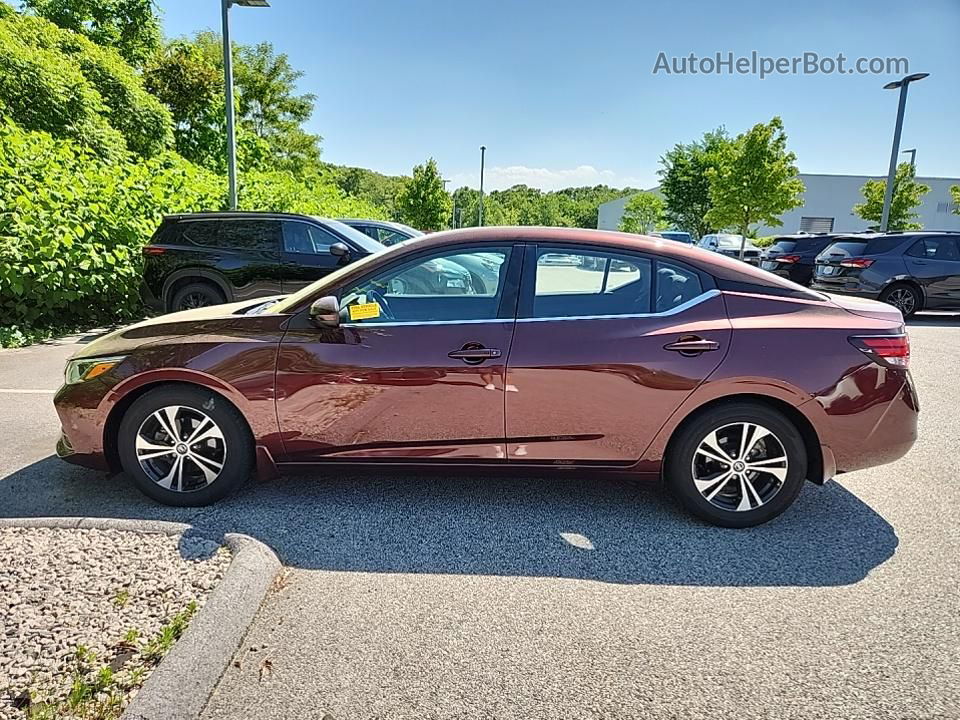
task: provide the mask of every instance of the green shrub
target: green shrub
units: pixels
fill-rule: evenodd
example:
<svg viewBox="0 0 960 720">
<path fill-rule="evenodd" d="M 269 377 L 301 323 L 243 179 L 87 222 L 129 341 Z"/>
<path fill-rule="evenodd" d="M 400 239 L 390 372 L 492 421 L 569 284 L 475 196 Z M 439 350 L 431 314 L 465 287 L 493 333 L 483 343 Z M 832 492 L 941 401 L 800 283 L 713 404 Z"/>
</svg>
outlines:
<svg viewBox="0 0 960 720">
<path fill-rule="evenodd" d="M 124 148 L 141 155 L 152 156 L 173 145 L 172 119 L 169 112 L 159 100 L 144 89 L 139 76 L 113 49 L 98 46 L 80 34 L 61 29 L 44 19 L 13 13 L 0 14 L 0 112 L 26 129 L 47 131 L 56 137 L 69 137 L 105 156 L 117 157 Z"/>
<path fill-rule="evenodd" d="M 73 326 L 126 319 L 136 315 L 140 306 L 137 298 L 141 263 L 140 249 L 157 227 L 163 213 L 222 208 L 223 182 L 172 153 L 164 153 L 144 162 L 126 154 L 121 160 L 105 160 L 67 140 L 56 140 L 46 133 L 25 131 L 6 119 L 0 122 L 0 326 Z"/>
<path fill-rule="evenodd" d="M 326 178 L 318 175 L 301 179 L 286 171 L 251 171 L 240 175 L 239 196 L 239 206 L 245 210 L 299 213 L 327 217 L 362 217 L 378 219 L 387 219 L 383 210 L 360 198 L 348 196 L 338 187 Z"/>
</svg>

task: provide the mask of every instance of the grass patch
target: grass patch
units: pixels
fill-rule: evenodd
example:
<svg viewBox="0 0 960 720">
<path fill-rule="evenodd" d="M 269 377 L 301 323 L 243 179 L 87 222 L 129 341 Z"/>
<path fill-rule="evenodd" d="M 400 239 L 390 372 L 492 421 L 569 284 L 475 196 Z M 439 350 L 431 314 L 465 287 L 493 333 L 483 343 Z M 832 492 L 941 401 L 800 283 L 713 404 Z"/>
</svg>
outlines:
<svg viewBox="0 0 960 720">
<path fill-rule="evenodd" d="M 192 600 L 185 609 L 171 618 L 156 635 L 143 643 L 141 631 L 134 628 L 127 631 L 109 658 L 100 659 L 95 652 L 81 644 L 75 649 L 69 689 L 64 696 L 63 690 L 31 689 L 21 707 L 27 720 L 54 720 L 65 718 L 80 720 L 118 720 L 123 712 L 129 692 L 143 684 L 149 669 L 157 665 L 183 633 L 197 610 L 197 603 Z M 118 597 L 125 592 L 120 590 Z"/>
</svg>

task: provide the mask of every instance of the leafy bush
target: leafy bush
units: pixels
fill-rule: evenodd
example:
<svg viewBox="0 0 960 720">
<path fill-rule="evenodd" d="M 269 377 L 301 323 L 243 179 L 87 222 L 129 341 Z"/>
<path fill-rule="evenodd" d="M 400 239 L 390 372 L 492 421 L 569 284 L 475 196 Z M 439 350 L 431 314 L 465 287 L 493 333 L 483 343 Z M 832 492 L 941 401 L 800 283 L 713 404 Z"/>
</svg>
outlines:
<svg viewBox="0 0 960 720">
<path fill-rule="evenodd" d="M 219 208 L 223 202 L 223 182 L 171 153 L 164 153 L 144 162 L 128 155 L 119 161 L 105 160 L 67 140 L 56 140 L 46 133 L 24 130 L 7 120 L 0 121 L 0 326 L 21 325 L 36 327 L 49 325 L 72 326 L 131 318 L 139 310 L 138 292 L 141 262 L 140 248 L 152 234 L 164 213 Z"/>
<path fill-rule="evenodd" d="M 300 180 L 286 171 L 253 171 L 241 174 L 239 190 L 239 205 L 244 210 L 300 213 L 328 217 L 359 217 L 386 219 L 383 210 L 362 199 L 345 195 L 338 187 L 319 175 Z"/>
<path fill-rule="evenodd" d="M 56 137 L 68 137 L 107 156 L 118 157 L 124 148 L 144 156 L 152 156 L 171 146 L 173 141 L 171 115 L 163 104 L 145 90 L 137 73 L 112 49 L 98 46 L 83 36 L 60 28 L 45 19 L 8 12 L 0 14 L 0 111 L 25 129 L 48 131 Z"/>
</svg>

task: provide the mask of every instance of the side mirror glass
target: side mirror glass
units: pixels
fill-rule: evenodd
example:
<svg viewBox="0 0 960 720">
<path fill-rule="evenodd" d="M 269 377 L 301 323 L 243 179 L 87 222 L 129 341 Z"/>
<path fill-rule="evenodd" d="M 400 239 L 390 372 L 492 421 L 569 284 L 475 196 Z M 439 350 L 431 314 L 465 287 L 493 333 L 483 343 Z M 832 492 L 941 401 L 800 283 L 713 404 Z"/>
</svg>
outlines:
<svg viewBox="0 0 960 720">
<path fill-rule="evenodd" d="M 338 298 L 334 296 L 326 296 L 316 300 L 311 306 L 309 312 L 309 316 L 314 325 L 318 327 L 331 328 L 339 327 L 340 321 L 340 311 Z"/>
<path fill-rule="evenodd" d="M 330 246 L 329 252 L 342 260 L 350 260 L 350 250 L 348 246 L 341 242 L 337 242 Z"/>
</svg>

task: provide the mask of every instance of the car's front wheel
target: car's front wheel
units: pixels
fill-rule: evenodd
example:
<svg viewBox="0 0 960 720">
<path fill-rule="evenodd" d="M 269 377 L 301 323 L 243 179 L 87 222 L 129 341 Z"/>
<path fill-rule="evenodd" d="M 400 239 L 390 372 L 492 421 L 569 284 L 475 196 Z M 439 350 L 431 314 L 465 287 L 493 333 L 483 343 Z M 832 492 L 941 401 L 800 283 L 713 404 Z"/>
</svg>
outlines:
<svg viewBox="0 0 960 720">
<path fill-rule="evenodd" d="M 671 444 L 665 467 L 665 476 L 669 486 L 688 510 L 702 519 L 719 526 L 738 528 L 754 526 L 769 521 L 786 510 L 796 498 L 806 477 L 807 457 L 804 441 L 797 429 L 783 414 L 762 404 L 736 402 L 710 408 L 683 426 Z"/>
<path fill-rule="evenodd" d="M 127 474 L 144 494 L 164 504 L 178 506 L 198 506 L 210 504 L 232 493 L 249 477 L 254 465 L 253 441 L 245 420 L 235 408 L 220 396 L 202 389 L 185 386 L 165 386 L 149 391 L 132 404 L 121 421 L 117 439 L 121 464 Z"/>
</svg>

